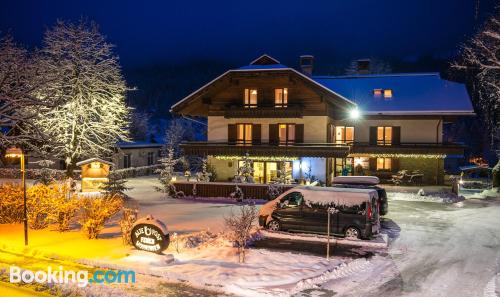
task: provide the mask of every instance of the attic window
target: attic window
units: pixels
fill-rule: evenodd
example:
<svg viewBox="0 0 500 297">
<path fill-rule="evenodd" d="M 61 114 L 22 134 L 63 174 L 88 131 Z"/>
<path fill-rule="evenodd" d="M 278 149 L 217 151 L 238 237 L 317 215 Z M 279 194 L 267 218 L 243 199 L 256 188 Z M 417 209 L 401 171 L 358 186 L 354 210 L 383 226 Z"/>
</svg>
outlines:
<svg viewBox="0 0 500 297">
<path fill-rule="evenodd" d="M 373 92 L 374 97 L 381 97 L 382 93 L 382 89 L 374 89 Z"/>
<path fill-rule="evenodd" d="M 392 98 L 393 94 L 392 93 L 392 89 L 385 89 L 384 92 L 384 98 Z"/>
</svg>

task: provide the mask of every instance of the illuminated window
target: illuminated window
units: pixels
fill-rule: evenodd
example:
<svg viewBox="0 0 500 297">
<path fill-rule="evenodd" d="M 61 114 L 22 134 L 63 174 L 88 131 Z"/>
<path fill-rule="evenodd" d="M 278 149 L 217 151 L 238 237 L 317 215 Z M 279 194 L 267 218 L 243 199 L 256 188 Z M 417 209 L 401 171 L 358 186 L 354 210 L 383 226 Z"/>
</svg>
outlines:
<svg viewBox="0 0 500 297">
<path fill-rule="evenodd" d="M 380 145 L 391 145 L 392 143 L 392 127 L 377 127 L 377 144 Z"/>
<path fill-rule="evenodd" d="M 295 124 L 279 124 L 279 131 L 278 129 L 280 145 L 281 144 L 285 144 L 283 145 L 289 144 L 293 144 L 295 141 Z"/>
<path fill-rule="evenodd" d="M 340 144 L 346 143 L 350 143 L 350 144 L 354 142 L 354 127 L 336 126 L 335 129 L 335 143 Z"/>
<path fill-rule="evenodd" d="M 275 106 L 278 107 L 287 107 L 288 99 L 288 89 L 286 88 L 282 88 L 278 89 L 275 89 Z"/>
<path fill-rule="evenodd" d="M 393 94 L 392 96 L 392 89 L 385 89 L 384 92 L 384 98 L 392 98 Z"/>
<path fill-rule="evenodd" d="M 237 144 L 251 144 L 252 142 L 252 125 L 250 124 L 237 124 Z"/>
<path fill-rule="evenodd" d="M 245 89 L 244 98 L 244 106 L 248 108 L 253 108 L 257 107 L 257 97 L 258 93 L 257 89 Z"/>
<path fill-rule="evenodd" d="M 391 158 L 377 158 L 377 170 L 386 170 L 390 171 L 392 169 L 391 166 L 392 161 Z"/>
<path fill-rule="evenodd" d="M 374 89 L 373 92 L 374 96 L 377 97 L 381 97 L 382 93 L 382 89 Z"/>
</svg>

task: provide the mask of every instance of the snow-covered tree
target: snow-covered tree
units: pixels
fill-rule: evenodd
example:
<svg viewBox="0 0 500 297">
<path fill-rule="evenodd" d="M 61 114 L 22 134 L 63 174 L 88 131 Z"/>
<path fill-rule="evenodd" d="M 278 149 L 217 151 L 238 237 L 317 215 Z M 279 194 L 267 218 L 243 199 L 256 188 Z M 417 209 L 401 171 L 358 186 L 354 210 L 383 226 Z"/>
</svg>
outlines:
<svg viewBox="0 0 500 297">
<path fill-rule="evenodd" d="M 123 178 L 123 177 L 120 173 L 113 171 L 111 171 L 108 175 L 108 179 L 103 185 L 101 189 L 102 192 L 108 195 L 116 195 L 122 197 L 126 197 L 125 191 L 131 190 L 132 188 L 126 186 L 127 180 Z"/>
<path fill-rule="evenodd" d="M 465 72 L 472 86 L 473 99 L 476 107 L 481 111 L 480 116 L 483 119 L 487 129 L 491 136 L 492 149 L 497 150 L 497 155 L 500 157 L 500 149 L 499 145 L 500 141 L 500 8 L 498 8 L 495 15 L 488 20 L 482 30 L 473 37 L 462 49 L 462 59 L 452 64 L 452 68 Z M 500 159 L 496 167 L 500 168 Z M 499 176 L 496 180 L 500 180 Z"/>
<path fill-rule="evenodd" d="M 161 187 L 156 187 L 157 191 L 165 193 L 168 197 L 172 195 L 173 188 L 172 187 L 172 178 L 174 175 L 174 166 L 180 161 L 174 157 L 174 149 L 171 147 L 167 149 L 165 155 L 159 161 L 161 167 L 154 172 L 159 173 L 159 177 L 158 178 L 161 184 Z"/>
<path fill-rule="evenodd" d="M 251 232 L 258 214 L 258 211 L 255 205 L 245 205 L 238 207 L 239 211 L 235 213 L 232 209 L 228 217 L 224 217 L 225 225 L 228 230 L 228 234 L 229 240 L 233 241 L 236 245 L 239 254 L 238 261 L 244 264 L 245 260 L 245 249 L 249 240 L 251 237 Z"/>
<path fill-rule="evenodd" d="M 243 157 L 243 161 L 242 159 L 243 165 L 238 170 L 237 182 L 253 182 L 253 171 L 254 173 L 253 167 L 253 163 L 251 159 L 250 158 L 248 153 L 246 153 Z"/>
<path fill-rule="evenodd" d="M 44 69 L 40 67 L 39 56 L 35 54 L 31 55 L 25 49 L 18 46 L 13 40 L 11 36 L 7 35 L 0 39 L 0 147 L 6 147 L 16 145 L 32 151 L 37 149 L 43 139 L 43 135 L 36 125 L 33 124 L 33 119 L 41 106 L 49 105 L 52 100 L 43 101 L 36 96 L 39 90 L 47 80 Z"/>
<path fill-rule="evenodd" d="M 42 66 L 50 76 L 48 84 L 40 92 L 41 97 L 51 96 L 59 102 L 56 107 L 42 109 L 35 123 L 39 127 L 50 137 L 54 155 L 65 159 L 67 166 L 67 175 L 71 176 L 79 159 L 85 156 L 93 156 L 102 157 L 112 152 L 112 148 L 118 140 L 128 140 L 127 132 L 129 108 L 125 105 L 124 96 L 127 89 L 121 71 L 117 57 L 112 54 L 112 46 L 105 41 L 105 37 L 99 32 L 96 24 L 81 20 L 76 24 L 59 21 L 54 27 L 45 33 L 42 51 L 43 56 Z"/>
</svg>

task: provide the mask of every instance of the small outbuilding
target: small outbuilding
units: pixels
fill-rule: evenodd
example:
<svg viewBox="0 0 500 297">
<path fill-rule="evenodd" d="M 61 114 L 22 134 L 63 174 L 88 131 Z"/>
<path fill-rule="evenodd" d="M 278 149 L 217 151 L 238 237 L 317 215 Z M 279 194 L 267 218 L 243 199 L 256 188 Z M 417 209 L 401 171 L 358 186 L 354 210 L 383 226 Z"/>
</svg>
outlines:
<svg viewBox="0 0 500 297">
<path fill-rule="evenodd" d="M 81 180 L 82 178 L 81 187 L 81 192 L 95 192 L 100 191 L 101 187 L 108 181 L 108 177 L 111 167 L 115 165 L 111 162 L 98 158 L 92 158 L 77 163 L 76 165 L 81 167 Z"/>
</svg>

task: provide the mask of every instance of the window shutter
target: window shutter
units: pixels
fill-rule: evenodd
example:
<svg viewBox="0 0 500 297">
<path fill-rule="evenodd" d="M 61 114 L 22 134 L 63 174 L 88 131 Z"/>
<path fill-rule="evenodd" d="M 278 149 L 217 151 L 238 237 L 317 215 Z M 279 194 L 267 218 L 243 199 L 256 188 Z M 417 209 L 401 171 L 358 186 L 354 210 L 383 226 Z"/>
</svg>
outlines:
<svg viewBox="0 0 500 297">
<path fill-rule="evenodd" d="M 377 158 L 370 158 L 369 161 L 369 169 L 373 171 L 376 171 L 377 169 Z"/>
<path fill-rule="evenodd" d="M 235 144 L 237 139 L 237 129 L 236 124 L 229 124 L 228 127 L 228 143 L 233 144 Z"/>
<path fill-rule="evenodd" d="M 393 135 L 392 136 L 392 144 L 395 145 L 400 145 L 401 143 L 401 127 L 399 126 L 394 126 L 393 128 L 392 126 L 392 131 Z"/>
<path fill-rule="evenodd" d="M 377 128 L 376 126 L 372 126 L 370 127 L 369 140 L 369 144 L 372 145 L 377 145 Z"/>
<path fill-rule="evenodd" d="M 260 144 L 261 142 L 261 124 L 253 124 L 252 127 L 252 144 Z"/>
<path fill-rule="evenodd" d="M 334 141 L 334 140 L 332 136 L 332 131 L 334 131 L 334 128 L 332 124 L 327 124 L 327 143 L 333 143 Z"/>
<path fill-rule="evenodd" d="M 295 142 L 298 143 L 303 143 L 304 141 L 304 124 L 296 124 L 295 127 Z"/>
<path fill-rule="evenodd" d="M 399 171 L 399 159 L 397 158 L 392 158 L 391 161 L 391 171 L 395 172 Z"/>
<path fill-rule="evenodd" d="M 278 124 L 269 124 L 269 143 L 272 144 L 279 144 L 279 139 Z"/>
</svg>

